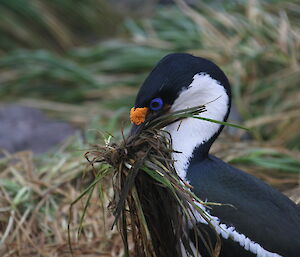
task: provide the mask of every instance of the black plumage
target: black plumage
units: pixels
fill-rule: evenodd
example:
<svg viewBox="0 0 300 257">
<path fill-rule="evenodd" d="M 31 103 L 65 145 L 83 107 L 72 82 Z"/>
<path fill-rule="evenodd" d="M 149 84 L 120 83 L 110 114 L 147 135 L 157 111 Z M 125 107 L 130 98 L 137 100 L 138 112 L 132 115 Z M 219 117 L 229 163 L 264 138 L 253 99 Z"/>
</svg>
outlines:
<svg viewBox="0 0 300 257">
<path fill-rule="evenodd" d="M 260 244 L 264 248 L 269 251 L 283 256 L 294 257 L 299 256 L 300 252 L 300 208 L 288 198 L 278 191 L 257 178 L 248 174 L 229 165 L 216 157 L 210 155 L 199 162 L 195 162 L 188 167 L 187 178 L 193 187 L 194 193 L 202 199 L 207 199 L 210 201 L 222 203 L 231 205 L 215 206 L 210 212 L 212 215 L 217 217 L 226 225 L 235 227 L 237 231 L 241 232 L 252 240 Z M 225 243 L 222 247 L 227 251 Z M 222 253 L 221 256 L 231 256 Z"/>
</svg>

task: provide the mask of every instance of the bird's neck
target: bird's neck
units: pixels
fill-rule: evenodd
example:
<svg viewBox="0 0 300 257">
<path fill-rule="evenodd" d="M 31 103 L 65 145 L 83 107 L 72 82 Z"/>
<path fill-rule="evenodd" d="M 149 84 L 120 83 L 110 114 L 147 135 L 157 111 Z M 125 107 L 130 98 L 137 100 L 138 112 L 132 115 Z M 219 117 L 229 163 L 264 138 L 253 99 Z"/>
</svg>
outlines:
<svg viewBox="0 0 300 257">
<path fill-rule="evenodd" d="M 210 147 L 221 131 L 223 127 L 219 124 L 194 118 L 185 118 L 187 119 L 173 123 L 166 127 L 166 130 L 170 133 L 172 140 L 172 146 L 174 150 L 179 152 L 173 153 L 174 165 L 180 177 L 185 180 L 187 168 L 191 162 L 201 161 L 206 158 L 207 158 Z M 213 80 L 208 76 L 198 78 L 196 77 L 191 85 L 186 90 L 182 92 L 174 103 L 172 109 L 174 111 L 196 106 L 207 103 L 205 112 L 199 114 L 198 116 L 205 118 L 221 121 L 225 121 L 229 113 L 230 100 L 223 86 L 219 85 L 217 81 Z"/>
</svg>

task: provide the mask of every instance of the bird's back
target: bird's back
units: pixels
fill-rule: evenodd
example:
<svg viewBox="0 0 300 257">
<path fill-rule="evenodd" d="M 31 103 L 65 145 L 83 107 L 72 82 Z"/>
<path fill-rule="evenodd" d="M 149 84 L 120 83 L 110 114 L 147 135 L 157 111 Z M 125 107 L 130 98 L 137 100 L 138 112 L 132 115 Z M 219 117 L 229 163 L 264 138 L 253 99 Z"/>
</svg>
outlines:
<svg viewBox="0 0 300 257">
<path fill-rule="evenodd" d="M 200 198 L 207 201 L 225 204 L 221 206 L 214 206 L 210 213 L 213 216 L 218 217 L 221 223 L 231 230 L 233 229 L 242 236 L 234 239 L 236 242 L 244 240 L 244 237 L 258 244 L 267 251 L 283 256 L 293 257 L 300 256 L 300 207 L 275 189 L 258 179 L 242 171 L 235 168 L 213 156 L 209 156 L 209 158 L 190 166 L 187 173 L 187 179 L 193 187 L 194 193 Z M 229 250 L 224 248 L 228 241 L 223 246 L 222 251 Z M 264 255 L 255 254 L 259 257 Z M 240 246 L 244 242 L 239 242 Z M 246 246 L 247 249 L 252 246 Z"/>
</svg>

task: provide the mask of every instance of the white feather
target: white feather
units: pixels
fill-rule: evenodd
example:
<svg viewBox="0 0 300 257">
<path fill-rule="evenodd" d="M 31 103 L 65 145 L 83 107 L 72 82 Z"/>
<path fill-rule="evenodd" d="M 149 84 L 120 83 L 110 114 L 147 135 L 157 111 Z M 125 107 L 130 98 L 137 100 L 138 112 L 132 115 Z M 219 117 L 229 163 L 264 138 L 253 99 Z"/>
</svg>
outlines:
<svg viewBox="0 0 300 257">
<path fill-rule="evenodd" d="M 246 250 L 256 254 L 257 257 L 282 257 L 282 256 L 275 253 L 273 253 L 265 249 L 257 243 L 253 241 L 249 238 L 243 234 L 239 233 L 233 226 L 228 226 L 225 224 L 221 223 L 220 219 L 217 217 L 209 214 L 209 209 L 208 211 L 206 207 L 201 204 L 197 202 L 194 203 L 197 205 L 209 215 L 208 218 L 209 218 L 211 223 L 214 227 L 216 231 L 219 235 L 225 239 L 231 238 L 232 240 L 236 242 L 242 247 Z M 204 223 L 202 224 L 207 224 L 207 223 L 198 212 L 199 211 L 194 210 L 194 216 L 197 222 Z M 191 229 L 192 227 L 192 223 L 190 220 L 189 225 Z"/>
<path fill-rule="evenodd" d="M 206 107 L 207 111 L 198 115 L 202 117 L 223 121 L 228 109 L 229 98 L 223 86 L 219 82 L 212 78 L 208 74 L 200 73 L 194 76 L 192 82 L 189 87 L 183 90 L 175 101 L 172 106 L 171 111 L 176 111 L 201 105 L 207 104 Z M 173 153 L 173 159 L 176 160 L 175 167 L 179 175 L 184 180 L 186 176 L 186 170 L 189 164 L 189 160 L 192 156 L 193 150 L 198 146 L 209 139 L 219 130 L 220 126 L 219 124 L 192 118 L 188 118 L 181 121 L 173 123 L 165 128 L 170 134 L 172 139 L 173 149 L 181 153 Z"/>
</svg>

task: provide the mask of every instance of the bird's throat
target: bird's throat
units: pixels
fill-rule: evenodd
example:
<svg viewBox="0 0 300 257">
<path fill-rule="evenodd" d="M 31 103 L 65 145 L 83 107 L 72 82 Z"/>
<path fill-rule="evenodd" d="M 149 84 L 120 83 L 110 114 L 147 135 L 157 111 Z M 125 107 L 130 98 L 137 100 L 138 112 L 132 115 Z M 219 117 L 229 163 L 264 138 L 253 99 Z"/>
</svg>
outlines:
<svg viewBox="0 0 300 257">
<path fill-rule="evenodd" d="M 172 146 L 175 151 L 172 155 L 172 157 L 175 161 L 174 165 L 176 170 L 181 178 L 185 180 L 186 176 L 187 169 L 191 162 L 202 161 L 207 157 L 211 146 L 214 141 L 222 129 L 221 125 L 205 121 L 189 118 L 181 122 L 181 124 L 176 122 L 168 126 L 166 129 L 170 134 L 172 139 Z"/>
</svg>

